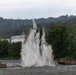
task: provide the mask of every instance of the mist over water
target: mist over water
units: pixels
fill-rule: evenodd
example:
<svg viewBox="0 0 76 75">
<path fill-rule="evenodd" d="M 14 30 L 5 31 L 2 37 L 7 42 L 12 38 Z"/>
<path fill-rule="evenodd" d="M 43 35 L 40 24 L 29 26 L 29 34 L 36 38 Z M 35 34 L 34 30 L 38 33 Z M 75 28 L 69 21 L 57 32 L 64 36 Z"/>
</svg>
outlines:
<svg viewBox="0 0 76 75">
<path fill-rule="evenodd" d="M 53 52 L 52 47 L 51 45 L 48 45 L 45 39 L 45 35 L 44 28 L 42 28 L 42 34 L 41 36 L 40 31 L 37 31 L 37 26 L 35 20 L 33 20 L 33 29 L 30 30 L 30 33 L 28 37 L 26 43 L 25 41 L 25 37 L 24 40 L 22 42 L 22 47 L 21 52 L 22 64 L 21 62 L 22 67 L 28 67 L 35 66 L 33 67 L 44 66 L 52 66 L 56 65 L 54 64 L 52 52 Z"/>
</svg>

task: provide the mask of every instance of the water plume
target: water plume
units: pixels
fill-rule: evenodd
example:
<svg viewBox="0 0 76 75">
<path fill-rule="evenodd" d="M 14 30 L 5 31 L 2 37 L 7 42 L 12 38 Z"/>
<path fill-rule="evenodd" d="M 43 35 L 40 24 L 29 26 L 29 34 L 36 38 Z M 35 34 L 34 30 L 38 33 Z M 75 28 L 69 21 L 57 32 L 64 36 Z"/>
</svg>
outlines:
<svg viewBox="0 0 76 75">
<path fill-rule="evenodd" d="M 28 67 L 35 66 L 33 67 L 44 66 L 54 66 L 53 56 L 52 51 L 53 53 L 52 46 L 47 44 L 45 37 L 45 32 L 43 27 L 42 30 L 42 36 L 40 33 L 40 31 L 37 31 L 37 26 L 35 21 L 33 18 L 33 29 L 30 30 L 30 33 L 28 37 L 26 43 L 25 41 L 25 37 L 24 40 L 22 42 L 22 47 L 21 52 L 22 64 L 21 62 L 22 67 Z M 41 36 L 41 38 L 39 37 Z"/>
</svg>

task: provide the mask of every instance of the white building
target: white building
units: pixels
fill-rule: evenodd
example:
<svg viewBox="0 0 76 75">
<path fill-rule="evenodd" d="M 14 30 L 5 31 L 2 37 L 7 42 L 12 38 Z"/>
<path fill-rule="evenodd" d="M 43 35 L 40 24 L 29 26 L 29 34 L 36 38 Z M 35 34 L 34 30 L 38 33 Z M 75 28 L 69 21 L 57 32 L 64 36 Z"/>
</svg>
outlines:
<svg viewBox="0 0 76 75">
<path fill-rule="evenodd" d="M 27 38 L 26 35 L 15 35 L 17 36 L 12 36 L 11 38 L 11 42 L 22 42 L 24 38 L 26 39 Z"/>
</svg>

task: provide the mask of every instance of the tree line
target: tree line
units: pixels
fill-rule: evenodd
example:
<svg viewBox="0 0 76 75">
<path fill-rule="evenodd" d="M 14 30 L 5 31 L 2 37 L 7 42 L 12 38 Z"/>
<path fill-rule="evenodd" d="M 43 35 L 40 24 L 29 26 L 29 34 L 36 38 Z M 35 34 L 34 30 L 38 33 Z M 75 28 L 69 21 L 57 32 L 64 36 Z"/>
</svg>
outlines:
<svg viewBox="0 0 76 75">
<path fill-rule="evenodd" d="M 32 19 L 27 19 L 21 20 L 23 19 L 5 19 L 2 17 L 0 17 L 0 39 L 3 38 L 10 38 L 12 36 L 17 35 L 21 35 L 24 31 L 27 35 L 28 34 L 30 29 L 32 26 Z M 38 26 L 39 25 L 41 28 L 43 25 L 45 29 L 49 29 L 49 27 L 54 25 L 57 24 L 64 25 L 68 27 L 72 27 L 75 23 L 76 25 L 76 16 L 70 15 L 72 16 L 65 15 L 61 15 L 63 16 L 60 16 L 56 18 L 51 17 L 45 18 L 43 18 L 35 19 Z"/>
<path fill-rule="evenodd" d="M 54 57 L 56 60 L 59 59 L 76 59 L 76 25 L 72 26 L 74 27 L 68 28 L 65 26 L 57 25 L 55 25 L 51 27 L 45 31 L 46 33 L 46 40 L 48 43 L 49 44 L 53 45 L 52 46 Z M 0 58 L 13 59 L 19 59 L 20 57 L 21 47 L 21 43 L 20 42 L 16 43 L 11 43 L 5 40 L 4 41 L 0 41 Z"/>
<path fill-rule="evenodd" d="M 57 26 L 52 26 L 49 30 L 45 31 L 47 32 L 47 36 L 46 39 L 48 43 L 48 44 L 52 44 L 52 47 L 55 60 L 56 59 L 62 59 L 60 58 L 65 59 L 76 59 L 76 25 L 75 25 L 71 28 L 67 28 L 66 26 L 62 26 L 56 25 Z"/>
<path fill-rule="evenodd" d="M 0 41 L 0 59 L 19 59 L 20 58 L 21 46 L 21 42 L 15 43 L 11 43 L 5 40 L 4 41 Z"/>
</svg>

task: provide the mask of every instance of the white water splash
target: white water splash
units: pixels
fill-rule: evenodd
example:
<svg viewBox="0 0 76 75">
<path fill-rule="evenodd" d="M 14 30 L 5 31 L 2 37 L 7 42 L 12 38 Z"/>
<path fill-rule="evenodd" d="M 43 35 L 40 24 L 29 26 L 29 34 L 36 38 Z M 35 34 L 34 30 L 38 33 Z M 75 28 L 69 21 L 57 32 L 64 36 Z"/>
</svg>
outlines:
<svg viewBox="0 0 76 75">
<path fill-rule="evenodd" d="M 44 28 L 42 30 L 42 36 L 40 39 L 40 32 L 37 32 L 37 26 L 35 20 L 33 20 L 33 29 L 30 30 L 30 33 L 26 42 L 25 43 L 25 38 L 22 43 L 21 55 L 22 59 L 22 64 L 21 62 L 22 67 L 28 67 L 35 66 L 33 67 L 42 66 L 54 66 L 53 56 L 52 53 L 53 51 L 51 45 L 47 45 L 47 43 L 45 39 L 45 35 Z"/>
</svg>

